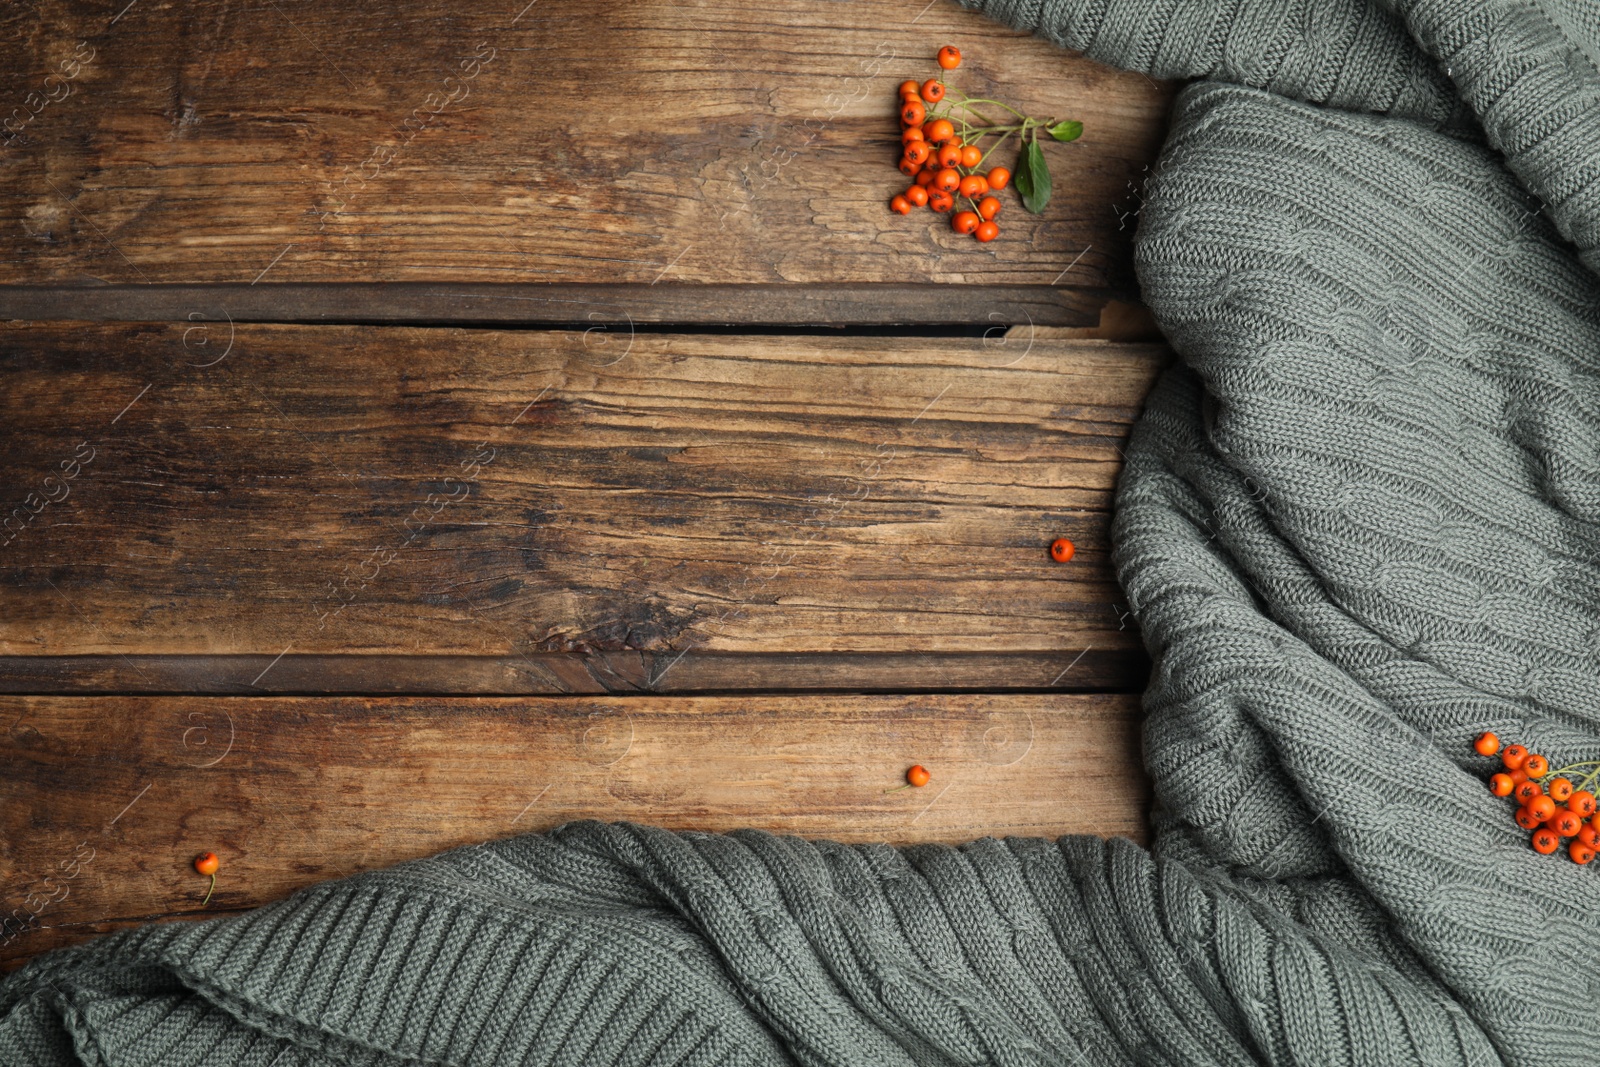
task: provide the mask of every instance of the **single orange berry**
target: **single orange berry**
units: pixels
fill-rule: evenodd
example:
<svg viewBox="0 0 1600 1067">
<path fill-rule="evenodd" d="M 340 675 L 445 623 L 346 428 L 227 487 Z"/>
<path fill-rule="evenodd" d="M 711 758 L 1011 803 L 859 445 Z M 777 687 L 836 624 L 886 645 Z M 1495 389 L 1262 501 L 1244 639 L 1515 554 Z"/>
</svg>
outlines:
<svg viewBox="0 0 1600 1067">
<path fill-rule="evenodd" d="M 913 207 L 908 200 L 903 195 L 896 195 L 891 199 L 890 204 L 891 210 L 902 215 L 909 215 Z"/>
<path fill-rule="evenodd" d="M 1595 795 L 1586 789 L 1573 792 L 1567 802 L 1568 808 L 1581 816 L 1579 817 L 1587 818 L 1595 814 L 1597 807 L 1597 801 Z"/>
<path fill-rule="evenodd" d="M 945 95 L 945 85 L 937 79 L 929 79 L 921 85 L 921 98 L 928 103 L 939 103 Z"/>
<path fill-rule="evenodd" d="M 1595 858 L 1595 850 L 1593 846 L 1575 842 L 1569 845 L 1569 856 L 1575 864 L 1586 865 Z"/>
<path fill-rule="evenodd" d="M 906 779 L 908 784 L 914 787 L 921 787 L 926 785 L 931 777 L 930 772 L 920 764 L 911 766 L 906 773 Z"/>
<path fill-rule="evenodd" d="M 1484 732 L 1478 736 L 1474 743 L 1474 748 L 1480 755 L 1489 756 L 1495 755 L 1499 751 L 1500 743 L 1498 738 L 1493 732 Z"/>
<path fill-rule="evenodd" d="M 938 188 L 952 194 L 958 190 L 961 184 L 962 177 L 954 168 L 945 168 L 938 171 L 935 176 L 934 185 Z"/>
<path fill-rule="evenodd" d="M 928 198 L 928 192 L 925 186 L 913 184 L 902 194 L 908 202 L 917 207 L 927 206 Z"/>
<path fill-rule="evenodd" d="M 207 903 L 214 892 L 217 872 L 220 866 L 220 862 L 215 852 L 207 852 L 199 855 L 193 860 L 194 869 L 201 875 L 210 877 L 211 881 L 206 895 L 201 903 L 202 907 Z"/>
<path fill-rule="evenodd" d="M 920 141 L 925 140 L 923 127 L 919 125 L 913 125 L 905 128 L 902 133 L 902 143 L 905 144 L 913 140 Z"/>
<path fill-rule="evenodd" d="M 1067 538 L 1059 538 L 1050 543 L 1050 554 L 1053 560 L 1062 563 L 1070 561 L 1075 553 L 1075 544 Z"/>
<path fill-rule="evenodd" d="M 1574 813 L 1566 809 L 1559 809 L 1546 821 L 1546 825 L 1564 837 L 1571 837 L 1577 834 L 1582 825 L 1582 820 Z"/>
<path fill-rule="evenodd" d="M 920 88 L 919 84 L 914 80 L 908 79 L 900 84 L 898 92 L 903 97 L 908 95 L 914 97 L 918 95 Z"/>
<path fill-rule="evenodd" d="M 979 166 L 983 158 L 983 151 L 975 145 L 963 145 L 960 163 L 963 167 L 972 168 Z"/>
<path fill-rule="evenodd" d="M 937 61 L 940 67 L 946 70 L 956 69 L 961 64 L 961 53 L 956 47 L 947 45 L 941 48 L 937 54 Z"/>
<path fill-rule="evenodd" d="M 954 205 L 954 199 L 948 192 L 931 186 L 930 191 L 929 206 L 934 212 L 941 213 L 950 211 Z"/>
<path fill-rule="evenodd" d="M 925 141 L 917 140 L 906 143 L 903 150 L 903 159 L 913 165 L 920 166 L 928 161 L 933 151 Z"/>
<path fill-rule="evenodd" d="M 1539 828 L 1544 822 L 1525 805 L 1518 808 L 1514 816 L 1514 821 L 1522 828 L 1530 831 Z"/>
<path fill-rule="evenodd" d="M 1513 785 L 1513 796 L 1519 803 L 1526 803 L 1536 797 L 1542 795 L 1543 791 L 1538 783 L 1526 779 Z"/>
<path fill-rule="evenodd" d="M 1514 782 L 1520 783 L 1529 780 L 1526 772 L 1519 767 L 1509 772 Z M 931 172 L 930 179 L 931 181 Z"/>
<path fill-rule="evenodd" d="M 926 117 L 926 110 L 921 101 L 914 99 L 905 100 L 899 114 L 904 125 L 909 126 L 921 125 Z"/>
<path fill-rule="evenodd" d="M 931 186 L 934 178 L 934 172 L 926 168 L 919 168 L 915 176 L 915 181 L 917 185 L 925 188 Z"/>
<path fill-rule="evenodd" d="M 1007 167 L 994 167 L 987 172 L 987 179 L 992 190 L 1001 190 L 1005 188 L 1011 179 L 1011 173 Z"/>
<path fill-rule="evenodd" d="M 1592 848 L 1600 841 L 1600 831 L 1597 831 L 1592 825 L 1584 824 L 1579 830 L 1576 836 L 1577 841 Z"/>
<path fill-rule="evenodd" d="M 985 221 L 980 223 L 974 234 L 975 238 L 980 242 L 986 243 L 996 238 L 999 233 L 999 227 L 994 221 Z"/>
<path fill-rule="evenodd" d="M 985 221 L 993 220 L 1001 209 L 1001 203 L 999 199 L 993 196 L 986 196 L 978 203 L 978 212 Z"/>
<path fill-rule="evenodd" d="M 1547 759 L 1541 755 L 1535 754 L 1529 754 L 1522 764 L 1522 768 L 1530 778 L 1541 778 L 1549 771 L 1549 765 Z"/>
<path fill-rule="evenodd" d="M 1491 776 L 1489 782 L 1491 791 L 1495 796 L 1504 797 L 1511 795 L 1515 787 L 1509 775 L 1502 772 Z"/>
<path fill-rule="evenodd" d="M 1546 826 L 1534 831 L 1532 835 L 1532 847 L 1541 854 L 1551 854 L 1559 847 L 1560 837 L 1553 831 Z"/>
<path fill-rule="evenodd" d="M 924 171 L 924 167 L 911 163 L 908 159 L 902 158 L 898 165 L 900 171 L 910 177 L 915 177 Z"/>
<path fill-rule="evenodd" d="M 1547 796 L 1542 795 L 1534 797 L 1525 803 L 1525 807 L 1542 822 L 1549 819 L 1556 812 L 1556 803 Z"/>
<path fill-rule="evenodd" d="M 960 211 L 952 219 L 952 226 L 955 231 L 962 234 L 971 234 L 977 229 L 981 221 L 975 212 L 969 211 Z"/>
<path fill-rule="evenodd" d="M 960 143 L 953 141 L 948 141 L 939 148 L 937 155 L 937 159 L 941 167 L 952 168 L 959 165 L 962 149 Z"/>
<path fill-rule="evenodd" d="M 1505 747 L 1501 754 L 1502 762 L 1506 769 L 1513 770 L 1521 768 L 1529 753 L 1525 746 L 1514 744 Z"/>
<path fill-rule="evenodd" d="M 959 191 L 960 195 L 970 198 L 980 195 L 982 188 L 983 179 L 976 175 L 968 175 L 960 178 Z"/>
<path fill-rule="evenodd" d="M 938 119 L 924 127 L 925 139 L 932 143 L 942 143 L 952 139 L 955 135 L 954 125 L 948 119 Z"/>
<path fill-rule="evenodd" d="M 1570 781 L 1562 776 L 1553 779 L 1546 785 L 1545 790 L 1552 800 L 1559 804 L 1565 803 L 1573 796 L 1574 789 Z"/>
</svg>

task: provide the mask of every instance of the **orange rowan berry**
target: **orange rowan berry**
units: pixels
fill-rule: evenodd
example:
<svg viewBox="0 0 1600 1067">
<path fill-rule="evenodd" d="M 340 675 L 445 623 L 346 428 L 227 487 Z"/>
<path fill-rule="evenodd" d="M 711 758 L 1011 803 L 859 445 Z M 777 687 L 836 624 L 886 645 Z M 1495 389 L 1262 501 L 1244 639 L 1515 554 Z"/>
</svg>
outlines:
<svg viewBox="0 0 1600 1067">
<path fill-rule="evenodd" d="M 1001 190 L 1005 188 L 1011 179 L 1011 173 L 1007 167 L 994 167 L 987 172 L 987 179 L 992 190 Z"/>
<path fill-rule="evenodd" d="M 915 176 L 915 181 L 918 186 L 927 187 L 931 186 L 934 178 L 934 172 L 926 168 L 920 168 Z"/>
<path fill-rule="evenodd" d="M 1526 830 L 1534 830 L 1541 826 L 1543 821 L 1526 806 L 1520 806 L 1514 815 L 1514 821 L 1522 828 Z"/>
<path fill-rule="evenodd" d="M 907 769 L 906 776 L 907 783 L 914 787 L 921 787 L 926 785 L 931 778 L 930 772 L 920 764 Z"/>
<path fill-rule="evenodd" d="M 1529 754 L 1523 762 L 1522 767 L 1530 778 L 1541 778 L 1549 771 L 1549 764 L 1544 756 L 1536 754 Z"/>
<path fill-rule="evenodd" d="M 981 217 L 987 221 L 994 219 L 1001 209 L 1001 203 L 998 198 L 991 196 L 986 196 L 978 203 L 978 211 Z"/>
<path fill-rule="evenodd" d="M 960 164 L 962 147 L 958 141 L 952 140 L 943 144 L 938 150 L 937 159 L 941 167 L 954 168 Z"/>
<path fill-rule="evenodd" d="M 968 168 L 974 168 L 980 165 L 984 154 L 982 150 L 976 146 L 971 144 L 962 146 L 960 162 L 962 166 Z"/>
<path fill-rule="evenodd" d="M 1502 763 L 1507 770 L 1516 770 L 1522 767 L 1529 753 L 1525 746 L 1518 744 L 1513 744 L 1506 747 L 1501 753 Z"/>
<path fill-rule="evenodd" d="M 940 67 L 946 70 L 956 69 L 961 64 L 961 53 L 956 47 L 947 45 L 941 48 L 937 54 L 937 61 Z"/>
<path fill-rule="evenodd" d="M 1570 781 L 1562 776 L 1553 779 L 1546 785 L 1545 790 L 1552 800 L 1559 804 L 1566 803 L 1573 794 L 1574 790 Z"/>
<path fill-rule="evenodd" d="M 1515 787 L 1509 775 L 1502 773 L 1492 775 L 1489 781 L 1491 791 L 1495 796 L 1504 797 L 1511 795 Z"/>
<path fill-rule="evenodd" d="M 945 85 L 937 79 L 929 79 L 921 85 L 921 98 L 928 103 L 939 103 L 945 96 Z"/>
<path fill-rule="evenodd" d="M 1553 831 L 1545 826 L 1533 832 L 1531 842 L 1534 849 L 1541 854 L 1551 854 L 1559 847 L 1560 837 Z"/>
<path fill-rule="evenodd" d="M 1568 808 L 1584 818 L 1594 815 L 1597 809 L 1597 801 L 1595 795 L 1587 790 L 1579 790 L 1572 793 L 1567 802 Z"/>
<path fill-rule="evenodd" d="M 1493 732 L 1484 732 L 1478 736 L 1474 743 L 1474 748 L 1480 755 L 1489 756 L 1495 755 L 1499 751 L 1500 743 L 1498 738 Z"/>
<path fill-rule="evenodd" d="M 975 212 L 969 211 L 960 211 L 952 219 L 952 226 L 955 231 L 962 234 L 971 234 L 977 229 L 981 221 Z"/>
<path fill-rule="evenodd" d="M 954 125 L 948 119 L 938 119 L 924 126 L 924 133 L 925 139 L 932 143 L 942 143 L 952 139 L 955 135 Z"/>
<path fill-rule="evenodd" d="M 1075 553 L 1075 547 L 1072 541 L 1066 538 L 1058 538 L 1050 545 L 1050 553 L 1053 560 L 1062 563 L 1070 561 Z"/>
<path fill-rule="evenodd" d="M 195 870 L 202 875 L 214 875 L 220 867 L 220 861 L 214 852 L 206 852 L 196 857 L 194 864 Z"/>
<path fill-rule="evenodd" d="M 928 199 L 928 193 L 926 187 L 913 184 L 902 195 L 914 206 L 919 207 L 926 206 Z"/>
<path fill-rule="evenodd" d="M 1526 772 L 1519 767 L 1509 772 L 1513 781 L 1519 783 L 1529 780 Z M 930 178 L 931 181 L 931 173 Z"/>
<path fill-rule="evenodd" d="M 1569 845 L 1568 853 L 1573 862 L 1582 865 L 1588 864 L 1595 858 L 1595 850 L 1593 846 L 1575 842 Z"/>
<path fill-rule="evenodd" d="M 912 165 L 919 166 L 927 162 L 933 152 L 926 142 L 918 140 L 906 143 L 903 150 L 903 158 Z"/>
<path fill-rule="evenodd" d="M 1577 834 L 1582 826 L 1582 820 L 1574 813 L 1566 809 L 1559 809 L 1546 821 L 1546 825 L 1564 837 L 1571 837 Z"/>
<path fill-rule="evenodd" d="M 915 140 L 920 141 L 925 139 L 923 127 L 919 125 L 906 127 L 902 133 L 902 143 L 905 144 Z"/>
<path fill-rule="evenodd" d="M 962 177 L 955 169 L 945 168 L 938 171 L 935 176 L 934 185 L 941 190 L 953 194 L 960 188 Z"/>
<path fill-rule="evenodd" d="M 1526 779 L 1514 785 L 1512 795 L 1520 803 L 1525 803 L 1540 795 L 1544 792 L 1538 783 Z"/>
<path fill-rule="evenodd" d="M 901 119 L 904 125 L 909 126 L 921 125 L 926 117 L 926 109 L 920 100 L 909 99 L 904 101 L 900 113 Z"/>
<path fill-rule="evenodd" d="M 909 96 L 914 97 L 919 94 L 920 86 L 915 80 L 908 79 L 900 84 L 898 92 L 902 98 Z"/>
<path fill-rule="evenodd" d="M 1600 831 L 1598 831 L 1591 825 L 1585 824 L 1580 828 L 1576 837 L 1577 841 L 1592 848 L 1600 841 Z"/>
<path fill-rule="evenodd" d="M 968 175 L 960 179 L 959 191 L 962 196 L 970 198 L 979 196 L 986 192 L 986 182 L 980 175 Z"/>
<path fill-rule="evenodd" d="M 954 200 L 950 193 L 935 187 L 930 187 L 929 207 L 938 214 L 950 211 L 954 205 Z"/>
<path fill-rule="evenodd" d="M 891 210 L 902 215 L 909 215 L 913 207 L 908 200 L 902 195 L 896 195 L 891 199 L 890 204 Z"/>
<path fill-rule="evenodd" d="M 898 165 L 900 171 L 910 177 L 915 177 L 924 171 L 925 168 L 915 164 L 904 158 L 902 158 Z"/>
<path fill-rule="evenodd" d="M 1525 807 L 1542 822 L 1549 819 L 1556 812 L 1556 803 L 1547 796 L 1542 795 L 1534 797 L 1525 803 Z"/>
<path fill-rule="evenodd" d="M 999 233 L 999 228 L 997 224 L 992 221 L 985 221 L 980 223 L 974 235 L 978 241 L 986 243 L 996 238 Z"/>
</svg>

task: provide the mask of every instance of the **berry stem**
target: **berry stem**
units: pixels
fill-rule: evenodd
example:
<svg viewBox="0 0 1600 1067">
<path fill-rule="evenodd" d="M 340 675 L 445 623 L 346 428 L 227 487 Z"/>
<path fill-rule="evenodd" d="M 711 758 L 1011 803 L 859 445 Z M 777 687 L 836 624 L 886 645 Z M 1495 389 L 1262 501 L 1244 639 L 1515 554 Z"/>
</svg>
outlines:
<svg viewBox="0 0 1600 1067">
<path fill-rule="evenodd" d="M 211 876 L 210 886 L 207 893 L 200 906 L 204 907 L 209 900 L 214 890 L 216 882 L 216 875 L 214 872 Z"/>
<path fill-rule="evenodd" d="M 997 100 L 982 98 L 971 98 L 964 95 L 958 103 L 965 108 L 974 103 L 983 104 L 990 104 L 1001 107 L 1027 122 L 1031 120 L 1023 113 Z"/>
</svg>

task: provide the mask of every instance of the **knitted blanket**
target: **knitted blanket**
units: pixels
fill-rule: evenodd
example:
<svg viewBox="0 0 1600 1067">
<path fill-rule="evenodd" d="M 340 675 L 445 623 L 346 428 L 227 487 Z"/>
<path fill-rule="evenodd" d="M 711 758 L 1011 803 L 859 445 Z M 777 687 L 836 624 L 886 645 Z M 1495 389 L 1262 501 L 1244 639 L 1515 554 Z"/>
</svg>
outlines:
<svg viewBox="0 0 1600 1067">
<path fill-rule="evenodd" d="M 1600 875 L 1530 848 L 1469 742 L 1487 728 L 1563 761 L 1600 757 L 1600 152 L 1600 4 L 1593 0 L 970 0 L 988 13 L 1111 63 L 1196 82 L 1183 91 L 1140 217 L 1136 261 L 1145 297 L 1186 364 L 1162 379 L 1131 442 L 1115 518 L 1116 564 L 1154 657 L 1144 748 L 1156 790 L 1153 848 L 1087 837 L 896 849 L 586 823 L 487 844 L 316 887 L 251 913 L 204 923 L 146 926 L 44 956 L 0 984 L 0 1063 L 8 1065 L 787 1064 L 861 1065 L 1596 1064 Z"/>
</svg>

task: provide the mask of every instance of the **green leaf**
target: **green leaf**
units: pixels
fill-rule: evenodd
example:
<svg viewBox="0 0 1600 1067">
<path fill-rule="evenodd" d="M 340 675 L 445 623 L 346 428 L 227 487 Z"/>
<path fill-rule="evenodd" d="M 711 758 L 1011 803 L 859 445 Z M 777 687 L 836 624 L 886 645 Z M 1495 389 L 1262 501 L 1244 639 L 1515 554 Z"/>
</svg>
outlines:
<svg viewBox="0 0 1600 1067">
<path fill-rule="evenodd" d="M 1051 192 L 1051 180 L 1042 150 L 1036 141 L 1029 140 L 1019 152 L 1013 179 L 1025 208 L 1035 214 L 1041 214 L 1048 203 Z"/>
<path fill-rule="evenodd" d="M 1048 128 L 1048 133 L 1057 141 L 1066 142 L 1076 140 L 1083 133 L 1083 124 L 1078 121 L 1063 121 Z"/>
</svg>

